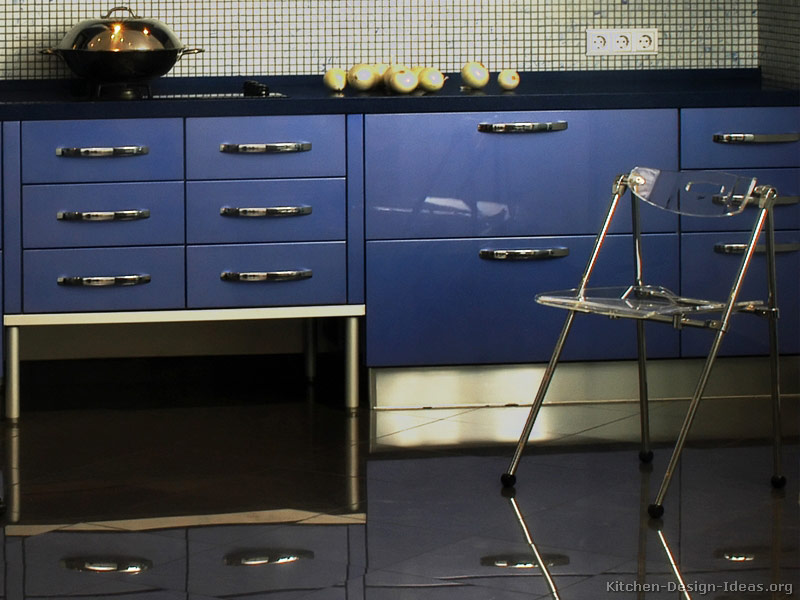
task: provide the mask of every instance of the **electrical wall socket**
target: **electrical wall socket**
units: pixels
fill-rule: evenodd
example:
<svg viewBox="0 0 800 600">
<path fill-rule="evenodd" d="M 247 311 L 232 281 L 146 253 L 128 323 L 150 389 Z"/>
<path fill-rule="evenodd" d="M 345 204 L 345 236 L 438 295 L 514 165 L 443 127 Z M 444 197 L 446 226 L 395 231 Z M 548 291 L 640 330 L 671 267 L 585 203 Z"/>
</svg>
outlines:
<svg viewBox="0 0 800 600">
<path fill-rule="evenodd" d="M 586 55 L 591 56 L 620 55 L 652 55 L 658 53 L 658 28 L 618 28 L 606 29 L 586 28 Z"/>
</svg>

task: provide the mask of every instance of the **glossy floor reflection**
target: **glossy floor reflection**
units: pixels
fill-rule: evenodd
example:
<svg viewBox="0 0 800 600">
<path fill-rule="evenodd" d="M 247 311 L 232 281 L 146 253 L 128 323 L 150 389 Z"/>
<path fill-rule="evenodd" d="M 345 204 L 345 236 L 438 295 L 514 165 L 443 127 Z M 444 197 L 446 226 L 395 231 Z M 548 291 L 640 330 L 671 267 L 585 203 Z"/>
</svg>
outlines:
<svg viewBox="0 0 800 600">
<path fill-rule="evenodd" d="M 702 411 L 666 501 L 663 521 L 648 520 L 645 509 L 659 483 L 670 449 L 659 443 L 652 470 L 640 467 L 634 442 L 638 431 L 635 404 L 545 407 L 543 423 L 521 465 L 515 494 L 501 494 L 499 475 L 506 467 L 521 416 L 519 408 L 362 412 L 349 418 L 339 404 L 339 384 L 321 383 L 310 398 L 302 387 L 277 394 L 243 391 L 194 404 L 186 397 L 177 402 L 180 407 L 25 410 L 19 428 L 5 428 L 3 473 L 6 505 L 2 549 L 5 568 L 0 570 L 5 598 L 47 598 L 152 600 L 277 599 L 389 600 L 400 599 L 504 599 L 694 598 L 741 599 L 797 597 L 800 586 L 798 483 L 800 479 L 797 398 L 785 401 L 787 488 L 778 494 L 769 487 L 771 449 L 764 441 L 763 400 L 711 401 Z M 668 439 L 680 420 L 683 402 L 656 404 L 652 416 L 657 439 Z M 183 383 L 172 388 L 174 395 L 189 393 Z"/>
</svg>

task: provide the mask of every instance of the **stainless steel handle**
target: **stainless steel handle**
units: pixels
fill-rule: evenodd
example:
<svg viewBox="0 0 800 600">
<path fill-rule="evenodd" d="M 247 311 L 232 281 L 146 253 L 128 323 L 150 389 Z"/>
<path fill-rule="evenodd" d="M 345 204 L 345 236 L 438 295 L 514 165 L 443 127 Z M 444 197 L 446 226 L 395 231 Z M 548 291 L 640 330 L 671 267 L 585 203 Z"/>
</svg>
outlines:
<svg viewBox="0 0 800 600">
<path fill-rule="evenodd" d="M 304 205 L 302 206 L 286 206 L 264 207 L 249 207 L 245 208 L 227 207 L 222 207 L 220 210 L 220 216 L 237 217 L 256 217 L 264 218 L 283 217 L 304 216 L 312 214 L 312 207 Z"/>
<path fill-rule="evenodd" d="M 224 143 L 220 145 L 220 152 L 227 153 L 256 153 L 261 154 L 305 152 L 311 150 L 312 146 L 311 142 L 276 142 L 274 143 L 248 144 L 236 144 Z"/>
<path fill-rule="evenodd" d="M 127 286 L 146 284 L 151 281 L 151 276 L 147 274 L 141 275 L 100 276 L 62 276 L 57 279 L 58 285 L 67 286 L 100 287 Z"/>
<path fill-rule="evenodd" d="M 717 243 L 714 247 L 714 252 L 724 254 L 743 254 L 746 250 L 748 244 L 740 243 Z M 788 253 L 800 251 L 800 243 L 796 242 L 791 243 L 775 244 L 774 247 L 776 253 Z M 761 253 L 766 252 L 766 245 L 757 245 L 754 252 Z"/>
<path fill-rule="evenodd" d="M 718 134 L 714 134 L 712 139 L 715 143 L 738 144 L 755 144 L 778 143 L 787 143 L 800 141 L 800 133 L 768 134 L 736 133 L 722 133 Z"/>
<path fill-rule="evenodd" d="M 139 558 L 103 557 L 70 557 L 60 561 L 62 567 L 73 571 L 103 573 L 125 573 L 134 575 L 149 570 L 153 565 L 151 560 Z"/>
<path fill-rule="evenodd" d="M 61 157 L 84 158 L 125 157 L 140 156 L 150 153 L 148 146 L 119 146 L 117 147 L 60 147 L 56 148 L 56 155 Z"/>
<path fill-rule="evenodd" d="M 223 560 L 224 564 L 228 566 L 250 566 L 275 565 L 292 563 L 302 559 L 313 559 L 315 555 L 313 551 L 301 549 L 268 549 L 246 550 L 226 555 Z"/>
<path fill-rule="evenodd" d="M 59 211 L 56 216 L 57 220 L 70 221 L 125 221 L 146 219 L 150 217 L 150 211 L 146 209 L 138 210 L 102 211 L 91 211 L 87 212 L 79 211 Z"/>
<path fill-rule="evenodd" d="M 527 122 L 505 123 L 478 123 L 478 131 L 486 133 L 536 133 L 567 130 L 568 125 L 567 121 L 558 121 L 554 122 Z"/>
<path fill-rule="evenodd" d="M 570 250 L 566 247 L 552 247 L 554 248 L 531 249 L 481 249 L 479 252 L 479 257 L 488 260 L 537 260 L 553 258 L 558 258 L 568 256 Z"/>
<path fill-rule="evenodd" d="M 265 272 L 236 272 L 226 271 L 221 273 L 220 277 L 223 281 L 248 283 L 253 282 L 274 282 L 293 281 L 311 278 L 313 274 L 312 269 L 301 269 L 299 270 L 271 271 Z"/>
</svg>

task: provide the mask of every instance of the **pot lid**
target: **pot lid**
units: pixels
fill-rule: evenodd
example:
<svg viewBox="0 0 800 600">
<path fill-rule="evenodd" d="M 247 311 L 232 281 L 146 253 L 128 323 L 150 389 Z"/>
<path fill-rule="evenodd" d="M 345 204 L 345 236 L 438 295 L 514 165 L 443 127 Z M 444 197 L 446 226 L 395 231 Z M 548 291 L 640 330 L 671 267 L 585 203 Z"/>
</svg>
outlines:
<svg viewBox="0 0 800 600">
<path fill-rule="evenodd" d="M 56 47 L 61 50 L 109 51 L 113 52 L 136 51 L 171 50 L 182 49 L 181 42 L 168 26 L 159 20 L 139 17 L 128 7 L 115 7 L 99 19 L 91 19 L 80 22 L 69 31 Z M 121 18 L 112 16 L 116 12 L 127 11 L 128 15 Z"/>
</svg>

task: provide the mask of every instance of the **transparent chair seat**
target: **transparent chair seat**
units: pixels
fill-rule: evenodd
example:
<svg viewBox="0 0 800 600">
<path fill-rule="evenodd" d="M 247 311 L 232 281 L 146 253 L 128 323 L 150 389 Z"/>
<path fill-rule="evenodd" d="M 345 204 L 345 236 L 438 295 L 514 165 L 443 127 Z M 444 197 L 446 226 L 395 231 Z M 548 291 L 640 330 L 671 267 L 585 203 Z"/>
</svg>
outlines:
<svg viewBox="0 0 800 600">
<path fill-rule="evenodd" d="M 614 317 L 644 319 L 658 317 L 719 312 L 725 308 L 725 302 L 704 300 L 681 297 L 668 289 L 660 286 L 640 285 L 588 288 L 582 291 L 578 288 L 543 293 L 536 295 L 536 301 L 541 304 L 565 309 Z M 734 304 L 734 310 L 743 310 L 764 303 L 760 302 L 742 301 Z"/>
</svg>

